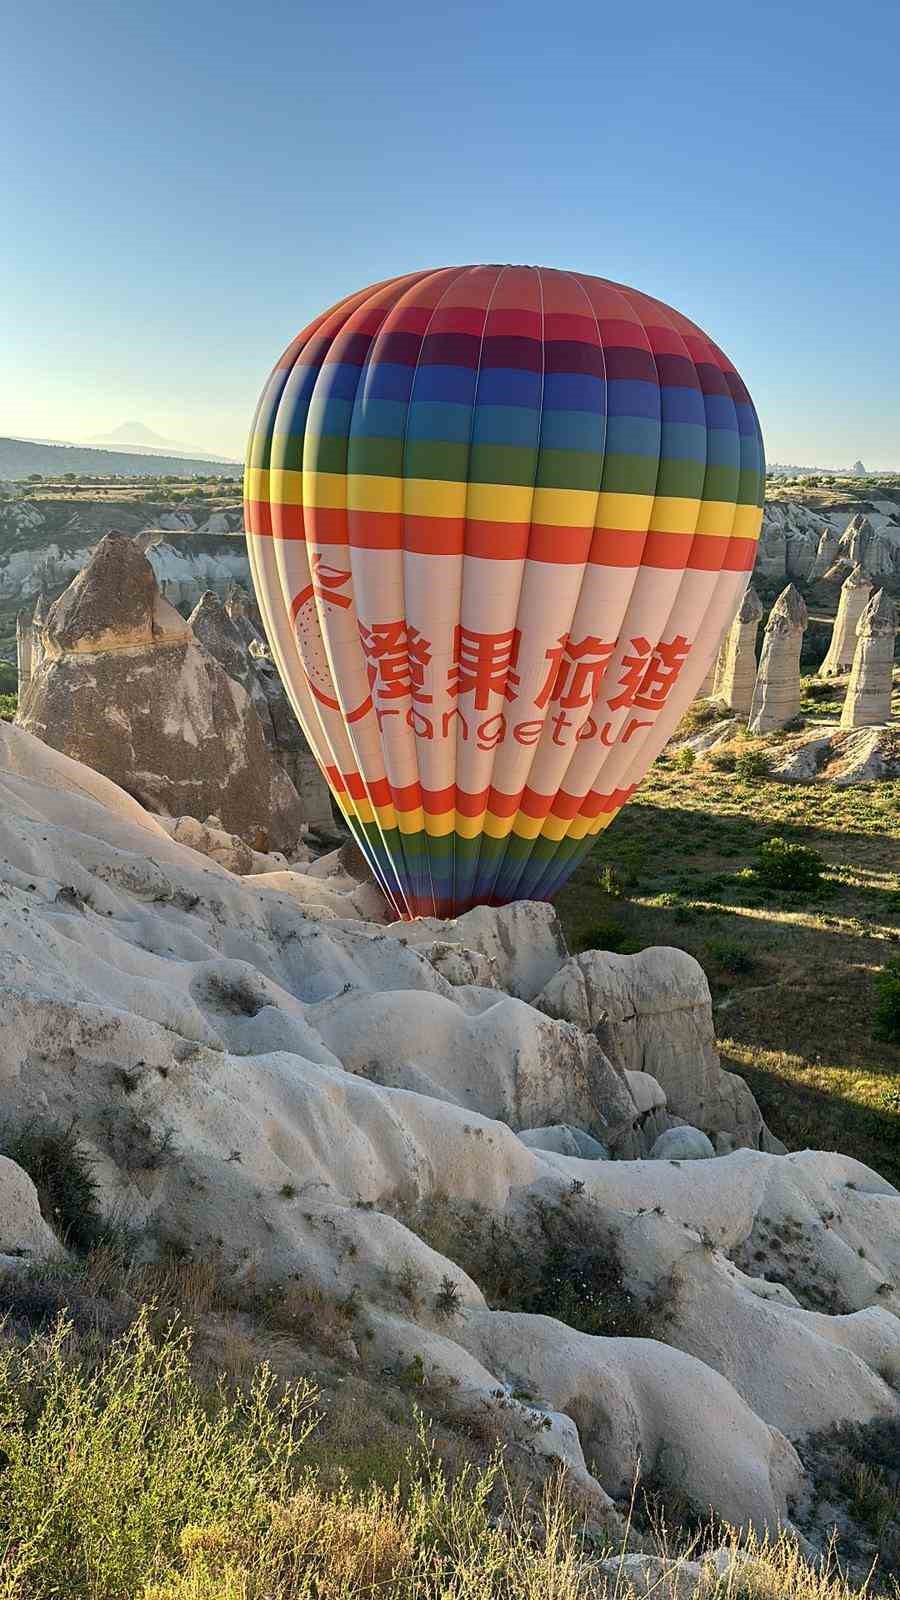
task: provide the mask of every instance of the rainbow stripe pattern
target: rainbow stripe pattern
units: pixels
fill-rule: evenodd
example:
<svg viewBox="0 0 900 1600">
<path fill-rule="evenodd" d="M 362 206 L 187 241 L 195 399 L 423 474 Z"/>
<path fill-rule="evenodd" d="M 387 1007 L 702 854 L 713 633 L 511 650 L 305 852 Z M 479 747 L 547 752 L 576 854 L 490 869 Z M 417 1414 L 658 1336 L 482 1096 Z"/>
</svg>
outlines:
<svg viewBox="0 0 900 1600">
<path fill-rule="evenodd" d="M 494 265 L 439 269 L 390 280 L 346 298 L 298 334 L 272 372 L 257 407 L 245 470 L 246 530 L 254 579 L 272 650 L 301 723 L 342 810 L 399 915 L 451 915 L 475 903 L 551 897 L 636 786 L 698 688 L 749 581 L 761 522 L 765 469 L 760 425 L 746 389 L 730 362 L 699 328 L 660 301 L 599 278 L 544 268 Z"/>
</svg>

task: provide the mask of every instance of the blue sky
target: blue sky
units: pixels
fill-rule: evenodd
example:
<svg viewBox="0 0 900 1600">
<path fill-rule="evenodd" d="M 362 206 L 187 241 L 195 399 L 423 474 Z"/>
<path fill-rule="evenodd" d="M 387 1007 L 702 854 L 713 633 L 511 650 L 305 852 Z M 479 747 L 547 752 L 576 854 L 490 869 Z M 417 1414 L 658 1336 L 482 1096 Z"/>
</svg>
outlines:
<svg viewBox="0 0 900 1600">
<path fill-rule="evenodd" d="M 897 116 L 898 8 L 887 0 L 811 4 L 591 3 L 329 3 L 175 0 L 16 4 L 0 0 L 3 247 L 0 268 L 0 433 L 84 439 L 133 418 L 188 446 L 240 455 L 257 393 L 280 350 L 317 311 L 363 284 L 418 267 L 501 259 L 570 267 L 626 282 L 669 301 L 705 327 L 735 361 L 759 407 L 770 460 L 900 467 L 900 123 Z"/>
</svg>

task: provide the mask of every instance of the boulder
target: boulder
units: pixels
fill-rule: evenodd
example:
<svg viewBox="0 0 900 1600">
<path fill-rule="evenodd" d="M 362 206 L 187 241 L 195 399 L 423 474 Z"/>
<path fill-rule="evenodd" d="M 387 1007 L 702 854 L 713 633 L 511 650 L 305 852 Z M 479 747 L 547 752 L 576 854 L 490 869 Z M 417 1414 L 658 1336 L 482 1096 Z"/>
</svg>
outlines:
<svg viewBox="0 0 900 1600">
<path fill-rule="evenodd" d="M 698 1592 L 704 1577 L 704 1569 L 698 1561 L 671 1558 L 634 1552 L 599 1561 L 598 1571 L 607 1577 L 611 1586 L 606 1592 L 610 1599 L 625 1595 L 636 1600 L 680 1600 L 699 1600 Z"/>
<path fill-rule="evenodd" d="M 0 1156 L 0 1267 L 6 1270 L 36 1262 L 65 1256 L 65 1252 L 59 1240 L 41 1214 L 37 1192 L 31 1178 L 16 1164 L 5 1156 Z"/>
<path fill-rule="evenodd" d="M 603 1144 L 582 1130 L 565 1124 L 558 1124 L 545 1127 L 520 1130 L 519 1138 L 530 1148 L 587 1160 L 609 1160 L 609 1151 Z"/>
<path fill-rule="evenodd" d="M 582 1029 L 593 1029 L 614 1065 L 627 1072 L 645 1072 L 658 1081 L 666 1096 L 669 1113 L 713 1135 L 719 1131 L 732 1134 L 739 1145 L 766 1146 L 770 1137 L 751 1091 L 741 1079 L 722 1070 L 716 1050 L 710 991 L 703 968 L 688 953 L 674 948 L 651 947 L 633 956 L 590 950 L 572 958 L 553 976 L 533 1003 L 548 1015 L 568 1020 Z"/>
<path fill-rule="evenodd" d="M 490 958 L 500 987 L 519 998 L 531 1000 L 562 965 L 568 954 L 559 918 L 553 907 L 543 902 L 519 901 L 500 907 L 478 906 L 450 921 L 427 918 L 393 924 L 387 932 L 415 948 L 425 949 L 437 938 L 443 941 L 449 939 Z"/>
<path fill-rule="evenodd" d="M 717 1153 L 709 1137 L 698 1128 L 685 1124 L 667 1129 L 656 1140 L 650 1152 L 650 1160 L 673 1160 L 686 1161 L 712 1158 Z"/>
</svg>

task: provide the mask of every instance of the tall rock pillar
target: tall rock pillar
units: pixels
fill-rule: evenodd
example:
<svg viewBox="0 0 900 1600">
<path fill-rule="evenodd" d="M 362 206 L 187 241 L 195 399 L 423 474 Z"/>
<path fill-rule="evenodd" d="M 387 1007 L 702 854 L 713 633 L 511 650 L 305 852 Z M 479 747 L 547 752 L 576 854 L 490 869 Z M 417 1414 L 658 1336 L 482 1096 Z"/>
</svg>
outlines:
<svg viewBox="0 0 900 1600">
<path fill-rule="evenodd" d="M 763 608 L 755 589 L 751 585 L 746 592 L 739 612 L 726 635 L 720 653 L 714 695 L 735 712 L 745 716 L 749 714 L 752 703 L 757 670 L 756 641 Z"/>
<path fill-rule="evenodd" d="M 19 611 L 16 620 L 16 633 L 18 689 L 20 695 L 24 694 L 31 679 L 33 667 L 32 652 L 33 632 L 33 617 L 25 611 Z"/>
<path fill-rule="evenodd" d="M 856 565 L 842 584 L 836 618 L 828 651 L 819 669 L 819 676 L 826 677 L 840 676 L 852 666 L 856 645 L 856 633 L 857 625 L 872 593 L 872 584 L 859 565 Z"/>
<path fill-rule="evenodd" d="M 856 648 L 841 717 L 841 728 L 848 729 L 883 724 L 890 722 L 894 648 L 894 641 L 897 625 L 896 606 L 884 590 L 879 590 L 870 599 L 858 621 Z"/>
<path fill-rule="evenodd" d="M 819 582 L 823 578 L 833 565 L 839 554 L 840 538 L 836 531 L 829 526 L 825 526 L 822 531 L 820 536 L 816 555 L 808 574 L 807 581 L 811 583 Z"/>
<path fill-rule="evenodd" d="M 803 636 L 808 620 L 807 608 L 797 589 L 789 584 L 774 603 L 766 628 L 748 724 L 750 732 L 761 734 L 780 728 L 800 714 L 800 657 Z"/>
</svg>

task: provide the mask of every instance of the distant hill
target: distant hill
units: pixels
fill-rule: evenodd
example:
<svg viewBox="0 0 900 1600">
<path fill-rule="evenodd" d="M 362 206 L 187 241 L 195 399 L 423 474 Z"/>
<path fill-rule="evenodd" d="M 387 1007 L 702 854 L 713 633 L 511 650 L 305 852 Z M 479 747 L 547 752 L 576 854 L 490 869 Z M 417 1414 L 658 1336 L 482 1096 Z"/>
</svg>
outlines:
<svg viewBox="0 0 900 1600">
<path fill-rule="evenodd" d="M 100 476 L 117 475 L 125 477 L 138 477 L 147 475 L 208 476 L 211 472 L 237 478 L 242 474 L 242 464 L 233 461 L 195 456 L 114 450 L 77 445 L 51 444 L 5 437 L 0 439 L 0 479 L 21 479 L 33 474 L 56 478 L 69 472 Z"/>
<path fill-rule="evenodd" d="M 818 466 L 806 466 L 776 462 L 767 462 L 767 475 L 774 476 L 816 475 L 845 478 L 892 475 L 893 469 L 876 469 L 872 471 L 866 468 L 861 460 L 857 460 L 851 467 L 833 468 Z"/>
</svg>

